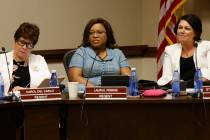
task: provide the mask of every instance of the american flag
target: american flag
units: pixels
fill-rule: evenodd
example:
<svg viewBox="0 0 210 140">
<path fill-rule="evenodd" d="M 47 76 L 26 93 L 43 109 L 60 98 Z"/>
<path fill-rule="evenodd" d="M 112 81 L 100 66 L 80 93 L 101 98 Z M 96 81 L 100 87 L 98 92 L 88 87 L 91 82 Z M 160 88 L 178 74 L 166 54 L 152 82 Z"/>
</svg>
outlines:
<svg viewBox="0 0 210 140">
<path fill-rule="evenodd" d="M 158 37 L 157 56 L 157 76 L 158 80 L 161 76 L 162 74 L 162 63 L 164 54 L 163 53 L 166 46 L 169 45 L 176 43 L 176 37 L 173 31 L 174 28 L 177 20 L 177 15 L 176 17 L 175 12 L 187 1 L 185 0 L 161 0 L 160 3 L 160 11 L 159 20 L 158 33 Z"/>
</svg>

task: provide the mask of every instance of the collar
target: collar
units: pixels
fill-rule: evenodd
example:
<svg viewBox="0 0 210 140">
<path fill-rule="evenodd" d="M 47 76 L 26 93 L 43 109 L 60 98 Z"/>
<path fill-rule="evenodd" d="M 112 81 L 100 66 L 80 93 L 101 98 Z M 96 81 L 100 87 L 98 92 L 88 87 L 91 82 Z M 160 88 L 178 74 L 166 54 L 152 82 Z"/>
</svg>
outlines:
<svg viewBox="0 0 210 140">
<path fill-rule="evenodd" d="M 106 48 L 107 55 L 108 55 L 106 59 L 105 60 L 101 60 L 98 56 L 95 58 L 96 54 L 94 50 L 93 51 L 92 47 L 88 47 L 90 46 L 86 47 L 86 49 L 85 49 L 87 54 L 93 59 L 97 60 L 98 61 L 111 61 L 113 59 L 114 55 L 114 49 Z"/>
</svg>

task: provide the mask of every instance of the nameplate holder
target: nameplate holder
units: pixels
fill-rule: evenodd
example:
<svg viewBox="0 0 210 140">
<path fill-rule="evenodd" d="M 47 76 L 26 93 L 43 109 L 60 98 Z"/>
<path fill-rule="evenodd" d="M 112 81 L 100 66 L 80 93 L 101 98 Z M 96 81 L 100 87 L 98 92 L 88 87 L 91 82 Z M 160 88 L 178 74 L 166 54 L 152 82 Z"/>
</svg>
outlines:
<svg viewBox="0 0 210 140">
<path fill-rule="evenodd" d="M 203 86 L 203 97 L 210 97 L 210 86 Z"/>
<path fill-rule="evenodd" d="M 61 99 L 61 95 L 60 88 L 58 87 L 46 87 L 42 88 L 31 88 L 21 89 L 20 92 L 20 99 L 23 100 L 42 100 L 57 99 Z"/>
<path fill-rule="evenodd" d="M 122 100 L 127 99 L 127 87 L 122 86 L 124 87 L 112 86 L 114 87 L 110 86 L 105 86 L 101 87 L 86 87 L 85 99 L 88 100 Z"/>
</svg>

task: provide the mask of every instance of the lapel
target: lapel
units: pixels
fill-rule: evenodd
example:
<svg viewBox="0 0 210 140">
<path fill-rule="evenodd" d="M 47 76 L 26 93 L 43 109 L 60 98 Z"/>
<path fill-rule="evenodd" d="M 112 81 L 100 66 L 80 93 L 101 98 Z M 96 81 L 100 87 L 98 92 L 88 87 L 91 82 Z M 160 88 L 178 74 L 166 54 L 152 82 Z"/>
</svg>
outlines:
<svg viewBox="0 0 210 140">
<path fill-rule="evenodd" d="M 175 64 L 173 72 L 174 70 L 178 70 L 180 73 L 180 59 L 181 55 L 182 47 L 180 43 L 179 42 L 176 46 L 172 46 L 172 47 L 176 47 L 175 51 L 171 53 L 174 53 L 175 58 L 174 56 L 175 62 L 174 60 Z"/>
</svg>

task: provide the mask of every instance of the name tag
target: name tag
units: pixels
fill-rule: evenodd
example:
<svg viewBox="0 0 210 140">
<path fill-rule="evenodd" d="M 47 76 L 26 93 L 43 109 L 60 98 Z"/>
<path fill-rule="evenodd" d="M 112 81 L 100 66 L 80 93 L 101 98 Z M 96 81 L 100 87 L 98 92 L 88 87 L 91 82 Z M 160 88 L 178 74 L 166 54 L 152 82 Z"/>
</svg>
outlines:
<svg viewBox="0 0 210 140">
<path fill-rule="evenodd" d="M 203 97 L 210 97 L 210 86 L 203 86 Z"/>
<path fill-rule="evenodd" d="M 94 99 L 103 100 L 116 100 L 127 99 L 127 87 L 119 87 L 115 86 L 113 87 L 109 86 L 106 86 L 102 87 L 86 87 L 85 99 L 90 100 L 96 100 Z"/>
<path fill-rule="evenodd" d="M 20 99 L 23 100 L 41 100 L 56 99 L 61 99 L 61 93 L 59 87 L 48 87 L 46 88 L 31 88 L 21 89 L 20 92 Z"/>
</svg>

